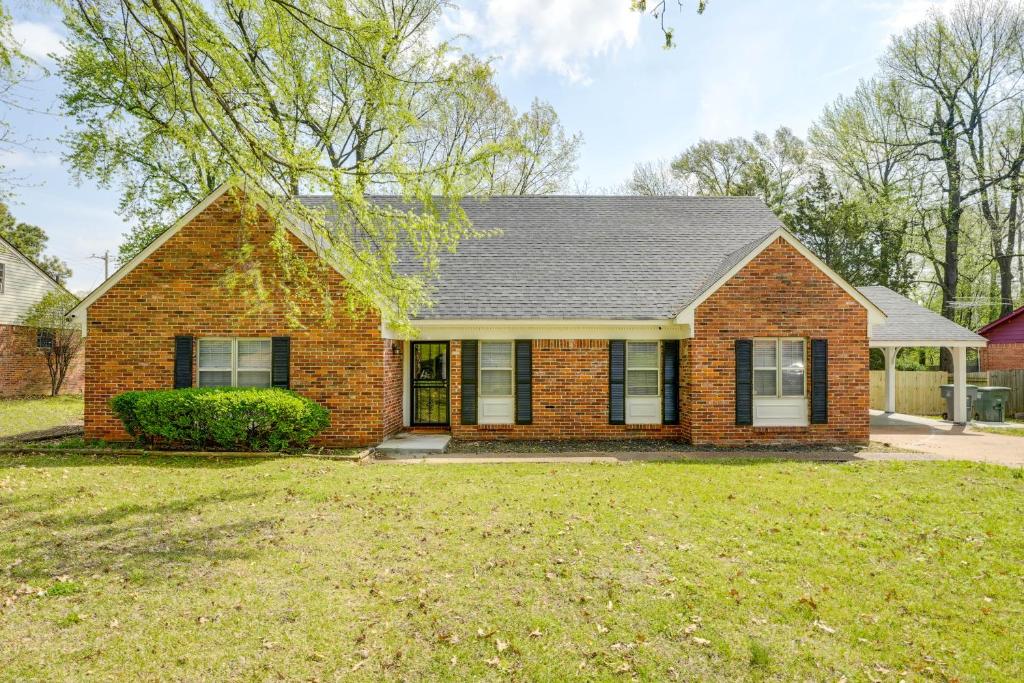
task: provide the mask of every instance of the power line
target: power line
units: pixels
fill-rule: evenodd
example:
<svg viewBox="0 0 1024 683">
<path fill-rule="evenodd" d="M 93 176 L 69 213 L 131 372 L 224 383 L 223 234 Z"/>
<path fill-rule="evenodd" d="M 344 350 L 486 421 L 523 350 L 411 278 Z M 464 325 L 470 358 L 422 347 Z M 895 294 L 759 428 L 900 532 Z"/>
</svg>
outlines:
<svg viewBox="0 0 1024 683">
<path fill-rule="evenodd" d="M 92 254 L 87 258 L 94 259 L 98 259 L 103 260 L 104 264 L 104 280 L 109 279 L 109 269 L 110 253 L 108 248 L 102 255 Z"/>
</svg>

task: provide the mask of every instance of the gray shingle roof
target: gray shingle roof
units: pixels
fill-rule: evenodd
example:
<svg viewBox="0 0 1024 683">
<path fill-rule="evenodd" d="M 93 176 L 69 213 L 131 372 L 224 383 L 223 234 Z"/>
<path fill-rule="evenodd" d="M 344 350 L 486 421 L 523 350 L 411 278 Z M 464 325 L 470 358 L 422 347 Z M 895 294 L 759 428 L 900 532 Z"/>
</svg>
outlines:
<svg viewBox="0 0 1024 683">
<path fill-rule="evenodd" d="M 935 342 L 937 346 L 942 342 L 977 342 L 983 346 L 987 340 L 975 333 L 921 306 L 909 299 L 883 286 L 864 286 L 858 290 L 885 312 L 888 318 L 885 323 L 873 326 L 871 338 L 871 343 L 882 342 Z"/>
<path fill-rule="evenodd" d="M 501 229 L 502 235 L 462 241 L 456 254 L 443 254 L 434 296 L 435 306 L 419 315 L 423 319 L 570 319 L 663 320 L 674 316 L 709 284 L 716 273 L 723 274 L 761 240 L 781 226 L 777 218 L 760 199 L 745 197 L 506 196 L 463 201 L 463 206 L 475 229 Z M 299 197 L 305 206 L 329 209 L 334 201 L 329 197 Z M 375 201 L 400 206 L 394 198 L 377 197 Z"/>
</svg>

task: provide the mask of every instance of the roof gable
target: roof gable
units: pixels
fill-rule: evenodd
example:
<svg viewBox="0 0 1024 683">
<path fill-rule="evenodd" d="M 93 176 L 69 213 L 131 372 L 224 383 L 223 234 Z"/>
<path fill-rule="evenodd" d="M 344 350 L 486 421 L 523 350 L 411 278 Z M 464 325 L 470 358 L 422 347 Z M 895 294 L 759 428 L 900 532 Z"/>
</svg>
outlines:
<svg viewBox="0 0 1024 683">
<path fill-rule="evenodd" d="M 34 261 L 23 253 L 15 246 L 0 235 L 0 245 L 5 247 L 17 258 L 24 263 L 36 274 L 41 278 L 46 280 L 48 285 L 52 285 L 67 292 L 66 288 L 38 266 Z"/>
<path fill-rule="evenodd" d="M 985 325 L 978 330 L 978 334 L 985 336 L 991 340 L 1008 341 L 1024 340 L 1024 305 Z"/>
<path fill-rule="evenodd" d="M 232 181 L 227 181 L 214 190 L 152 241 L 130 261 L 122 266 L 83 299 L 69 314 L 73 318 L 83 318 L 84 327 L 84 312 L 98 299 L 156 251 L 200 214 L 231 189 L 244 192 L 244 188 Z M 322 252 L 310 231 L 301 229 L 296 222 L 286 215 L 281 219 L 289 231 L 320 256 Z M 261 203 L 257 202 L 260 207 L 266 209 Z"/>
<path fill-rule="evenodd" d="M 697 308 L 773 243 L 781 239 L 793 247 L 813 265 L 867 310 L 869 326 L 883 322 L 887 316 L 882 309 L 823 262 L 790 232 L 781 226 L 764 238 L 751 242 L 739 249 L 726 255 L 710 277 L 706 279 L 699 290 L 688 300 L 675 317 L 676 323 L 688 325 L 693 329 L 695 313 Z"/>
</svg>

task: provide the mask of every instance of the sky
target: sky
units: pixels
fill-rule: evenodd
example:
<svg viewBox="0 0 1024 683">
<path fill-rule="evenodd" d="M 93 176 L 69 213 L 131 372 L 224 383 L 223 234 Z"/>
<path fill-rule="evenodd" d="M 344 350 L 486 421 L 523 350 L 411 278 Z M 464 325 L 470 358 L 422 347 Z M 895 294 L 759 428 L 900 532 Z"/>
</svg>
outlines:
<svg viewBox="0 0 1024 683">
<path fill-rule="evenodd" d="M 627 178 L 635 162 L 671 158 L 701 138 L 724 138 L 788 126 L 802 137 L 827 104 L 873 74 L 891 35 L 923 19 L 931 8 L 947 9 L 949 0 L 711 0 L 704 15 L 696 15 L 697 0 L 684 0 L 681 10 L 670 0 L 667 24 L 675 28 L 677 47 L 665 51 L 657 20 L 628 10 L 630 0 L 457 0 L 437 30 L 469 52 L 493 59 L 500 88 L 513 105 L 525 110 L 535 97 L 552 103 L 567 130 L 581 132 L 585 141 L 570 192 L 607 192 Z M 75 292 L 85 293 L 103 281 L 103 262 L 89 257 L 108 250 L 115 255 L 127 226 L 117 215 L 118 188 L 99 188 L 89 179 L 78 183 L 63 164 L 60 137 L 74 122 L 61 115 L 57 99 L 62 85 L 58 76 L 39 73 L 21 91 L 31 110 L 4 112 L 18 135 L 32 142 L 0 159 L 20 179 L 10 206 L 17 219 L 44 227 L 50 237 L 48 251 L 67 261 L 75 272 L 68 286 Z M 63 30 L 57 15 L 36 0 L 9 0 L 16 40 L 43 66 L 53 66 L 49 55 L 60 52 Z"/>
</svg>

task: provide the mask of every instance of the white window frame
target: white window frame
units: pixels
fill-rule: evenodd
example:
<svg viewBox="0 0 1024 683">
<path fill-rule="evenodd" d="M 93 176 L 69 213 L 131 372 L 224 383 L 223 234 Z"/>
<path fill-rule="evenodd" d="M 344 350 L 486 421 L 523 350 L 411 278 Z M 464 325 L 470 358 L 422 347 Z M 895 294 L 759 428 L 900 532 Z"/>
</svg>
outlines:
<svg viewBox="0 0 1024 683">
<path fill-rule="evenodd" d="M 479 342 L 478 353 L 477 384 L 478 402 L 478 424 L 514 424 L 515 386 L 515 340 L 483 340 Z M 483 390 L 483 374 L 485 370 L 490 371 L 508 371 L 510 376 L 510 391 L 508 395 L 484 395 Z M 484 346 L 493 344 L 508 344 L 510 348 L 508 367 L 494 368 L 484 368 L 483 362 Z"/>
<path fill-rule="evenodd" d="M 6 274 L 6 264 L 0 262 L 0 294 L 5 294 Z"/>
<path fill-rule="evenodd" d="M 663 359 L 663 345 L 661 341 L 655 340 L 626 341 L 625 358 L 625 396 L 626 424 L 662 424 L 662 395 L 663 377 L 662 373 Z M 630 395 L 629 375 L 631 370 L 636 371 L 647 371 L 654 370 L 657 374 L 656 394 L 652 395 Z M 643 366 L 631 367 L 630 362 L 630 346 L 636 344 L 652 344 L 656 344 L 657 354 L 656 366 Z"/>
<path fill-rule="evenodd" d="M 802 337 L 758 337 L 753 340 L 755 345 L 759 342 L 775 342 L 775 368 L 753 365 L 753 371 L 775 369 L 775 395 L 753 395 L 754 426 L 807 426 L 809 422 L 807 389 L 808 373 L 808 346 L 807 339 Z M 802 344 L 803 356 L 803 378 L 800 395 L 783 395 L 782 343 L 787 341 L 797 341 Z M 752 354 L 756 360 L 756 352 Z"/>
<path fill-rule="evenodd" d="M 201 337 L 197 339 L 196 358 L 196 378 L 197 386 L 202 387 L 201 372 L 231 372 L 231 387 L 238 387 L 238 341 L 256 341 L 267 342 L 271 344 L 271 353 L 272 355 L 272 339 L 268 337 Z M 201 354 L 199 347 L 205 342 L 231 342 L 231 367 L 204 367 L 200 365 Z M 268 376 L 267 388 L 271 387 L 273 382 L 273 359 L 271 354 L 271 362 L 269 367 L 265 370 L 246 368 L 242 369 L 243 372 L 266 372 Z"/>
</svg>

